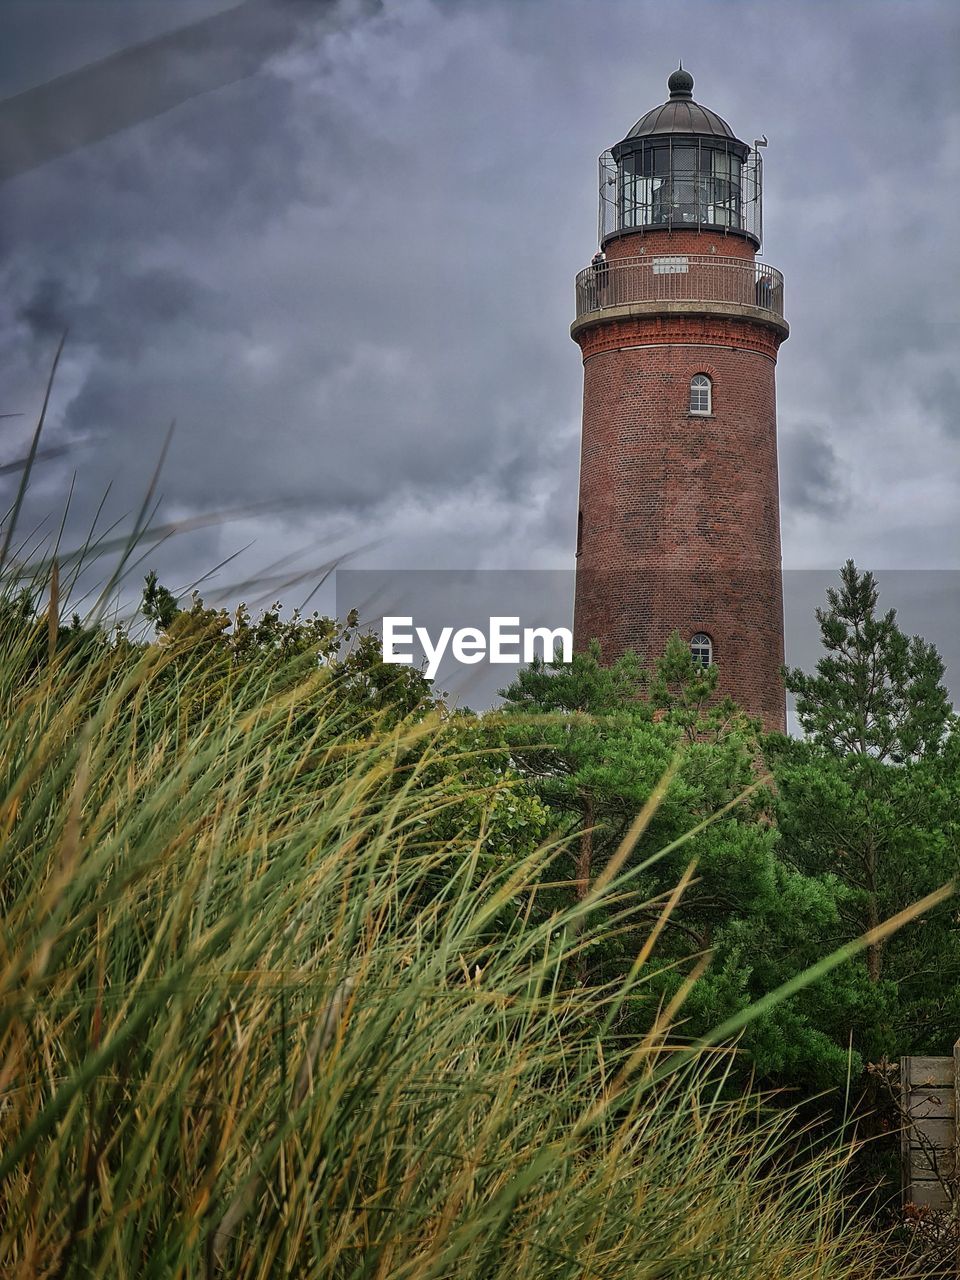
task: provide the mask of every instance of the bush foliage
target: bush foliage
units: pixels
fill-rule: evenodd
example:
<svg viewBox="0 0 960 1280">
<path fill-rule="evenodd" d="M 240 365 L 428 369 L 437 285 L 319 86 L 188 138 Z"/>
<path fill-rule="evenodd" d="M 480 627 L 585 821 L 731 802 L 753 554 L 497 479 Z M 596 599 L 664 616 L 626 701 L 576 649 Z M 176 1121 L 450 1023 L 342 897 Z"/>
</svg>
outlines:
<svg viewBox="0 0 960 1280">
<path fill-rule="evenodd" d="M 739 927 L 722 909 L 738 883 L 761 912 L 799 876 L 774 862 L 768 798 L 740 797 L 753 740 L 743 723 L 670 763 L 690 725 L 616 708 L 576 708 L 564 757 L 551 719 L 572 709 L 477 719 L 435 705 L 417 672 L 382 666 L 375 648 L 348 625 L 169 607 L 153 586 L 160 636 L 150 643 L 69 626 L 11 596 L 0 626 L 2 862 L 0 866 L 0 1265 L 9 1276 L 452 1277 L 869 1277 L 873 1254 L 841 1191 L 850 1138 L 809 1148 L 794 1113 L 724 1084 L 735 1058 L 726 1050 L 684 1045 L 675 1024 L 687 1004 L 706 1016 L 738 1009 L 726 1032 L 751 1025 L 749 1000 L 722 1001 L 684 961 Z M 595 857 L 584 869 L 576 806 L 587 787 L 594 797 Z M 688 881 L 691 856 L 704 867 L 686 908 L 664 885 Z M 601 687 L 622 674 L 585 669 Z"/>
</svg>

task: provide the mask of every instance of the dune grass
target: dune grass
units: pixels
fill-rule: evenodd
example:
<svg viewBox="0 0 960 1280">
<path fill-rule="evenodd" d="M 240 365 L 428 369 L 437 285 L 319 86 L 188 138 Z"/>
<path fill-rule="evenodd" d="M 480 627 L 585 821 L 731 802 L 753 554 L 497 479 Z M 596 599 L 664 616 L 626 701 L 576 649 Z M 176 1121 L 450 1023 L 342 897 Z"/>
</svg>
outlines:
<svg viewBox="0 0 960 1280">
<path fill-rule="evenodd" d="M 538 887 L 554 877 L 550 845 L 514 859 L 485 857 L 485 830 L 449 821 L 464 796 L 449 797 L 437 757 L 456 751 L 438 719 L 396 725 L 344 716 L 345 692 L 331 669 L 211 671 L 204 648 L 115 643 L 59 648 L 43 620 L 6 628 L 0 639 L 0 913 L 0 1273 L 10 1277 L 404 1277 L 595 1277 L 870 1277 L 870 1250 L 841 1192 L 850 1139 L 809 1154 L 792 1113 L 722 1089 L 726 1050 L 678 1048 L 668 1010 L 643 1043 L 620 1044 L 610 1030 L 627 989 L 586 989 L 576 981 L 575 952 L 640 907 L 620 875 L 602 888 L 615 907 L 598 926 L 592 900 L 545 912 Z M 495 814 L 497 781 L 471 798 Z M 655 946 L 631 980 L 639 985 L 656 957 Z"/>
</svg>

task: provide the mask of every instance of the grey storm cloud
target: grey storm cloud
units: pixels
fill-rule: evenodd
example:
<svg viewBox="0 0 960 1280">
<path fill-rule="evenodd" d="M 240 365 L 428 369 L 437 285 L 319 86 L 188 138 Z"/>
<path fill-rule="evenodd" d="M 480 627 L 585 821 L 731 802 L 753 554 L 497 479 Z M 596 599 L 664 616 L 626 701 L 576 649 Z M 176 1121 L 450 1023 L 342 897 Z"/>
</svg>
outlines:
<svg viewBox="0 0 960 1280">
<path fill-rule="evenodd" d="M 192 13 L 180 6 L 183 25 L 157 35 L 130 43 L 88 64 L 67 71 L 4 100 L 0 113 L 0 182 L 155 117 L 186 102 L 258 73 L 269 55 L 286 47 L 297 37 L 307 20 L 335 10 L 334 0 L 240 0 L 204 17 L 197 12 L 210 5 L 195 1 Z M 51 19 L 67 17 L 63 4 L 53 2 L 41 18 L 33 17 L 34 28 Z M 119 36 L 124 29 L 116 13 L 110 16 Z M 19 16 L 16 3 L 12 5 L 14 23 Z M 141 21 L 153 17 L 141 8 Z M 28 25 L 23 32 L 28 38 L 32 33 Z"/>
<path fill-rule="evenodd" d="M 778 372 L 785 563 L 828 566 L 853 554 L 864 566 L 955 566 L 959 556 L 960 440 L 956 425 L 957 255 L 953 226 L 958 190 L 957 8 L 947 0 L 854 4 L 625 0 L 385 0 L 381 3 L 141 1 L 137 6 L 55 6 L 63 21 L 42 23 L 38 5 L 11 2 L 0 131 L 18 142 L 0 190 L 0 354 L 5 374 L 4 429 L 0 469 L 18 457 L 60 332 L 70 331 L 50 417 L 50 445 L 70 452 L 44 460 L 36 493 L 38 511 L 56 503 L 77 471 L 72 517 L 81 528 L 111 482 L 110 515 L 137 504 L 171 419 L 177 426 L 162 480 L 161 517 L 269 503 L 271 513 L 164 549 L 183 581 L 254 538 L 239 575 L 302 547 L 377 545 L 369 564 L 573 567 L 582 370 L 570 337 L 574 275 L 596 248 L 596 156 L 665 95 L 665 79 L 680 55 L 696 76 L 696 93 L 748 140 L 766 134 L 765 256 L 784 271 L 790 336 Z"/>
<path fill-rule="evenodd" d="M 135 361 L 141 357 L 152 328 L 188 322 L 203 327 L 204 331 L 233 330 L 235 321 L 225 296 L 177 268 L 155 267 L 126 273 L 116 265 L 106 268 L 98 278 L 94 293 L 85 297 L 70 293 L 69 280 L 41 278 L 32 297 L 20 309 L 19 318 L 26 322 L 35 338 L 44 342 L 66 330 L 75 329 L 83 344 L 92 346 L 101 360 Z"/>
<path fill-rule="evenodd" d="M 66 317 L 70 307 L 64 295 L 64 288 L 62 282 L 56 279 L 42 277 L 36 280 L 32 295 L 19 306 L 16 318 L 27 325 L 32 335 L 39 340 L 47 340 L 55 335 L 59 336 L 66 326 Z"/>
<path fill-rule="evenodd" d="M 925 412 L 934 423 L 938 424 L 945 434 L 954 438 L 960 438 L 960 371 L 956 368 L 940 368 L 936 368 L 923 387 L 920 394 Z"/>
<path fill-rule="evenodd" d="M 806 426 L 780 438 L 781 499 L 789 509 L 826 516 L 835 513 L 844 500 L 847 490 L 835 449 L 823 428 Z"/>
</svg>

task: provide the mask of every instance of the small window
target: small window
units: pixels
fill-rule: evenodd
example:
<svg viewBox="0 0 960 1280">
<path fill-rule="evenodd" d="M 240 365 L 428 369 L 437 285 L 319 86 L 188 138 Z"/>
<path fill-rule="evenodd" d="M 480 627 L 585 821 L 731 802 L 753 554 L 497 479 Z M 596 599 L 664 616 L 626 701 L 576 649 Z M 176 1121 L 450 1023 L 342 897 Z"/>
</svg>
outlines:
<svg viewBox="0 0 960 1280">
<path fill-rule="evenodd" d="M 578 556 L 582 553 L 583 530 L 583 515 L 582 510 L 578 512 L 576 551 L 576 555 Z"/>
<path fill-rule="evenodd" d="M 704 668 L 709 667 L 713 661 L 713 645 L 711 637 L 705 633 L 695 633 L 690 642 L 691 657 L 694 663 Z"/>
<path fill-rule="evenodd" d="M 691 379 L 690 390 L 689 413 L 700 415 L 710 415 L 712 411 L 712 384 L 710 378 L 704 374 L 697 374 Z"/>
</svg>

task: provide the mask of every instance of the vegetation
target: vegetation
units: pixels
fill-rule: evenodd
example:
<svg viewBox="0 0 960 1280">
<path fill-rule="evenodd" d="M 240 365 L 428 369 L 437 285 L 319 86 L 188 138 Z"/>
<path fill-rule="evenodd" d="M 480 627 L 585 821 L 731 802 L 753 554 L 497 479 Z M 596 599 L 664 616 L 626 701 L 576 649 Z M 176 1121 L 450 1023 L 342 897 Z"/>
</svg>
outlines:
<svg viewBox="0 0 960 1280">
<path fill-rule="evenodd" d="M 859 1070 L 841 1034 L 849 1020 L 856 1050 L 938 1044 L 957 1024 L 951 996 L 924 981 L 926 967 L 955 965 L 955 910 L 947 901 L 956 862 L 957 737 L 935 652 L 877 616 L 875 583 L 849 566 L 821 618 L 827 654 L 814 677 L 790 672 L 807 741 L 764 740 L 676 639 L 649 681 L 632 655 L 606 668 L 593 651 L 566 668 L 535 663 L 507 693 L 502 714 L 451 715 L 416 670 L 386 666 L 356 621 L 210 610 L 195 596 L 186 609 L 150 574 L 142 603 L 154 640 L 97 622 L 146 525 L 151 493 L 88 620 L 60 621 L 91 546 L 25 570 L 13 537 L 43 422 L 42 414 L 0 548 L 0 1268 L 11 1277 L 514 1277 L 868 1277 L 908 1273 L 878 1241 L 852 1177 L 858 1142 L 846 1123 L 826 1133 L 783 1099 L 752 1093 L 745 1075 L 808 1089 Z"/>
<path fill-rule="evenodd" d="M 596 650 L 576 657 L 572 665 L 534 663 L 505 691 L 507 732 L 517 766 L 577 841 L 568 869 L 582 897 L 673 760 L 676 773 L 632 858 L 648 865 L 639 881 L 652 901 L 669 891 L 693 856 L 698 872 L 666 926 L 658 951 L 673 962 L 620 1017 L 624 1032 L 649 1025 L 652 999 L 669 997 L 698 958 L 709 952 L 710 964 L 684 1003 L 685 1028 L 701 1035 L 811 964 L 955 877 L 960 863 L 960 737 L 942 680 L 944 665 L 933 646 L 901 633 L 893 610 L 878 616 L 876 582 L 849 563 L 819 616 L 825 653 L 814 675 L 787 671 L 805 738 L 766 737 L 734 705 L 716 697 L 717 670 L 697 668 L 677 635 L 651 677 L 631 653 L 605 669 Z M 864 1066 L 907 1053 L 949 1053 L 960 1029 L 960 934 L 955 903 L 947 901 L 915 925 L 869 946 L 862 957 L 751 1022 L 740 1043 L 745 1067 L 766 1083 L 808 1094 L 859 1079 Z M 590 958 L 590 974 L 606 981 L 626 972 L 643 938 L 622 933 Z"/>
<path fill-rule="evenodd" d="M 933 646 L 900 631 L 893 609 L 878 617 L 876 581 L 848 563 L 842 571 L 840 588 L 829 591 L 829 608 L 818 611 L 824 650 L 815 675 L 787 672 L 787 685 L 797 696 L 797 711 L 806 739 L 780 742 L 770 749 L 778 781 L 777 821 L 785 857 L 796 869 L 820 877 L 829 875 L 836 880 L 837 921 L 821 942 L 855 935 L 957 873 L 960 860 L 960 736 L 942 680 L 945 666 Z M 960 935 L 955 904 L 951 902 L 890 942 L 876 942 L 842 979 L 829 984 L 819 1018 L 832 1035 L 851 1034 L 862 1053 L 872 1059 L 909 1053 L 949 1053 L 960 1032 Z"/>
<path fill-rule="evenodd" d="M 626 793 L 599 753 L 595 712 L 578 709 L 563 768 L 551 776 L 518 710 L 480 722 L 434 704 L 416 671 L 382 667 L 375 649 L 348 626 L 178 607 L 152 582 L 145 603 L 161 630 L 154 643 L 59 622 L 37 599 L 8 597 L 0 621 L 3 852 L 0 867 L 0 1264 L 7 1276 L 687 1276 L 865 1277 L 876 1273 L 874 1247 L 845 1198 L 843 1180 L 854 1147 L 848 1134 L 814 1146 L 792 1111 L 724 1085 L 736 1059 L 713 1045 L 768 1015 L 778 1000 L 850 957 L 852 946 L 689 1045 L 674 1026 L 703 980 L 677 964 L 672 917 L 692 890 L 684 927 L 722 931 L 723 848 L 757 879 L 771 865 L 766 807 L 753 794 L 712 821 L 714 806 L 739 798 L 750 728 L 739 721 L 701 744 L 687 707 L 626 721 L 616 768 L 635 762 Z M 596 860 L 570 883 L 569 860 L 584 857 L 570 805 L 589 788 L 602 830 L 628 828 L 616 851 L 596 840 Z M 605 689 L 631 675 L 587 661 L 572 674 Z M 675 893 L 660 891 L 662 867 L 679 874 Z M 678 734 L 691 739 L 682 763 L 670 764 Z M 548 716 L 536 728 L 559 759 Z M 690 856 L 703 858 L 703 882 L 693 887 Z"/>
</svg>

